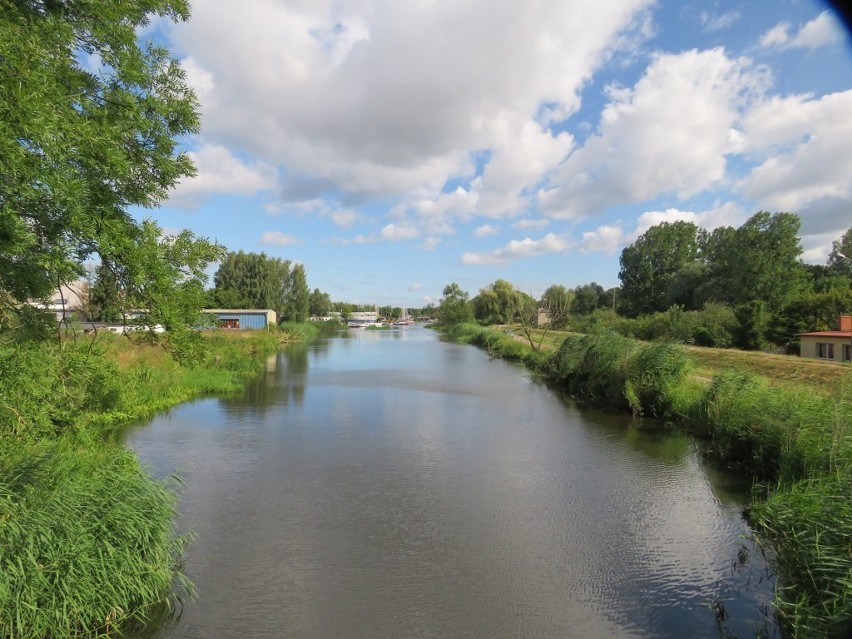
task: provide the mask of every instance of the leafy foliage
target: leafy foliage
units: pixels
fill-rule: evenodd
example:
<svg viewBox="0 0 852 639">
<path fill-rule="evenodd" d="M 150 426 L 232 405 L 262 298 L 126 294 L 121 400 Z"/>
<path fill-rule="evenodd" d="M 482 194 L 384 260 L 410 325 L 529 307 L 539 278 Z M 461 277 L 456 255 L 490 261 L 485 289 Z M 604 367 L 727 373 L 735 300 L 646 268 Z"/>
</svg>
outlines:
<svg viewBox="0 0 852 639">
<path fill-rule="evenodd" d="M 213 295 L 215 305 L 221 308 L 246 308 L 275 310 L 279 317 L 283 317 L 287 310 L 291 281 L 290 261 L 270 257 L 263 253 L 248 253 L 240 251 L 227 253 L 222 260 L 214 277 L 214 287 Z"/>
<path fill-rule="evenodd" d="M 653 227 L 640 236 L 634 243 L 624 249 L 620 258 L 621 269 L 618 274 L 622 284 L 622 303 L 631 315 L 664 310 L 670 305 L 668 299 L 670 279 L 682 269 L 695 261 L 698 257 L 697 226 L 688 222 L 678 221 L 671 223 L 665 222 Z"/>
<path fill-rule="evenodd" d="M 84 2 L 23 2 L 0 0 L 0 180 L 0 290 L 8 292 L 4 304 L 44 298 L 60 283 L 75 279 L 82 274 L 82 262 L 94 254 L 109 254 L 112 245 L 135 241 L 140 229 L 125 209 L 132 205 L 152 207 L 164 199 L 169 189 L 182 177 L 194 173 L 187 155 L 177 152 L 175 138 L 198 130 L 196 101 L 177 62 L 162 47 L 138 45 L 136 30 L 148 23 L 151 15 L 183 20 L 189 16 L 185 0 L 148 0 L 136 3 L 119 3 L 103 0 Z M 97 71 L 88 70 L 81 61 L 96 55 L 101 63 Z"/>
<path fill-rule="evenodd" d="M 438 320 L 442 325 L 449 326 L 469 322 L 473 319 L 473 312 L 468 293 L 462 290 L 457 283 L 450 283 L 443 290 L 443 296 L 437 311 L 437 316 Z"/>
</svg>

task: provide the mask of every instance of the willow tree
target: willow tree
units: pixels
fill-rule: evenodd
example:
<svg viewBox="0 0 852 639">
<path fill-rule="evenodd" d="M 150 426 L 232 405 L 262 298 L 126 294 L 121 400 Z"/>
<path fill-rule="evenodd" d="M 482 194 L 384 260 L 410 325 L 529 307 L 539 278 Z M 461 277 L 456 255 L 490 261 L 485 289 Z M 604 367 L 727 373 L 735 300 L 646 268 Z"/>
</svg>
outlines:
<svg viewBox="0 0 852 639">
<path fill-rule="evenodd" d="M 194 174 L 190 159 L 178 150 L 177 139 L 198 130 L 197 102 L 177 61 L 163 47 L 137 41 L 137 34 L 154 16 L 180 21 L 189 18 L 186 0 L 138 0 L 130 3 L 111 0 L 0 0 L 0 310 L 7 314 L 28 299 L 43 299 L 61 284 L 81 277 L 85 260 L 100 258 L 104 263 L 120 269 L 135 252 L 132 247 L 147 239 L 145 229 L 127 211 L 132 206 L 155 208 L 180 178 Z M 214 259 L 219 253 L 208 243 L 203 259 Z M 147 269 L 129 268 L 124 271 L 142 273 Z"/>
</svg>

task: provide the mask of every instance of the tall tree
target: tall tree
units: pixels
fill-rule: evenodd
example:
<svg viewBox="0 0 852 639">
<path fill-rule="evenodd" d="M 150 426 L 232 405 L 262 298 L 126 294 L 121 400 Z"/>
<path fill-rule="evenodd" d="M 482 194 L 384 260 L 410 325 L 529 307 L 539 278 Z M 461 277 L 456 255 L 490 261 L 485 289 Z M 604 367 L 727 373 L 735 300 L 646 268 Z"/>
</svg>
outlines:
<svg viewBox="0 0 852 639">
<path fill-rule="evenodd" d="M 827 265 L 833 274 L 852 278 L 852 228 L 849 228 L 842 237 L 833 242 Z"/>
<path fill-rule="evenodd" d="M 194 173 L 189 157 L 177 151 L 177 138 L 198 131 L 197 103 L 178 64 L 163 47 L 137 44 L 137 32 L 155 16 L 181 21 L 189 18 L 186 0 L 148 0 L 144 2 L 21 0 L 0 0 L 0 237 L 0 304 L 14 307 L 28 299 L 43 299 L 60 284 L 82 276 L 84 260 L 96 254 L 110 263 L 126 252 L 122 247 L 143 237 L 146 231 L 126 212 L 129 206 L 155 207 L 180 178 Z M 98 59 L 97 70 L 88 67 L 86 60 Z"/>
<path fill-rule="evenodd" d="M 221 246 L 185 230 L 175 235 L 168 235 L 152 220 L 146 220 L 141 224 L 140 231 L 134 239 L 119 246 L 114 245 L 111 253 L 101 257 L 115 275 L 126 309 L 143 309 L 145 315 L 134 320 L 140 327 L 148 329 L 150 337 L 162 340 L 163 345 L 181 362 L 194 362 L 202 353 L 202 342 L 196 328 L 201 322 L 201 312 L 206 296 L 206 270 L 209 264 L 221 258 L 225 250 Z M 167 334 L 159 339 L 151 329 L 159 325 L 167 330 Z"/>
<path fill-rule="evenodd" d="M 570 311 L 577 314 L 585 315 L 590 314 L 596 310 L 606 298 L 605 291 L 602 286 L 594 282 L 576 287 L 573 292 L 573 298 L 571 302 Z"/>
<path fill-rule="evenodd" d="M 679 270 L 696 259 L 698 255 L 697 228 L 694 223 L 682 221 L 664 222 L 651 228 L 643 234 L 632 244 L 623 250 L 620 258 L 621 302 L 622 306 L 628 314 L 633 315 L 662 311 L 669 307 L 667 295 L 669 290 L 669 281 Z"/>
<path fill-rule="evenodd" d="M 310 317 L 323 317 L 328 316 L 332 305 L 329 294 L 321 292 L 317 287 L 310 295 L 309 310 Z"/>
<path fill-rule="evenodd" d="M 567 290 L 564 286 L 558 285 L 551 285 L 544 293 L 540 301 L 540 307 L 547 313 L 550 327 L 558 329 L 563 328 L 567 325 L 568 314 L 570 310 L 574 295 L 573 291 Z"/>
<path fill-rule="evenodd" d="M 456 282 L 447 285 L 443 290 L 443 295 L 437 310 L 437 316 L 438 320 L 442 325 L 449 326 L 465 322 L 471 321 L 473 318 L 472 306 L 469 300 L 469 294 L 461 289 Z"/>
<path fill-rule="evenodd" d="M 121 320 L 124 306 L 116 275 L 106 262 L 102 262 L 97 268 L 94 282 L 91 288 L 89 303 L 89 313 L 92 321 L 117 322 Z"/>
<path fill-rule="evenodd" d="M 764 302 L 769 312 L 776 310 L 789 298 L 807 288 L 809 275 L 800 258 L 802 251 L 799 241 L 800 218 L 792 213 L 770 213 L 762 211 L 749 218 L 740 228 L 721 227 L 708 234 L 704 234 L 700 240 L 702 253 L 707 266 L 706 296 L 711 299 L 737 306 L 756 300 Z"/>
<path fill-rule="evenodd" d="M 507 324 L 515 321 L 518 307 L 518 293 L 510 282 L 502 279 L 498 279 L 487 287 L 480 290 L 479 294 L 471 301 L 474 317 L 478 321 L 483 324 Z"/>
<path fill-rule="evenodd" d="M 307 284 L 304 266 L 298 263 L 293 269 L 291 276 L 284 316 L 289 321 L 300 322 L 304 322 L 309 318 L 310 304 L 310 291 Z"/>
<path fill-rule="evenodd" d="M 286 315 L 288 308 L 291 283 L 290 261 L 268 256 L 264 253 L 227 252 L 214 276 L 214 299 L 221 308 L 266 308 L 275 310 L 279 316 Z"/>
</svg>

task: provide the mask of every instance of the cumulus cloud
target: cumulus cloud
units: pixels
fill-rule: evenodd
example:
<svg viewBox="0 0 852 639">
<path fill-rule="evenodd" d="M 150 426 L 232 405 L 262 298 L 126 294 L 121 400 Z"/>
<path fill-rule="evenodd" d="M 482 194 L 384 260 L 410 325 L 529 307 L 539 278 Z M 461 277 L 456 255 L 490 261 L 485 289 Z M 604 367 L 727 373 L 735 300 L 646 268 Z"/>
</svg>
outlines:
<svg viewBox="0 0 852 639">
<path fill-rule="evenodd" d="M 181 180 L 172 192 L 169 199 L 170 204 L 187 208 L 196 208 L 210 195 L 227 193 L 246 195 L 252 195 L 275 187 L 277 176 L 275 167 L 264 162 L 247 163 L 237 157 L 225 147 L 213 144 L 206 144 L 197 150 L 188 153 L 197 168 L 197 176 Z"/>
<path fill-rule="evenodd" d="M 721 226 L 740 226 L 748 216 L 740 204 L 733 202 L 726 202 L 704 211 L 697 212 L 671 208 L 661 211 L 655 210 L 643 212 L 636 220 L 634 228 L 629 231 L 625 231 L 623 224 L 602 225 L 591 231 L 584 232 L 579 247 L 580 252 L 585 253 L 599 252 L 610 255 L 632 243 L 651 228 L 660 224 L 681 221 L 691 222 L 700 228 L 711 230 Z"/>
<path fill-rule="evenodd" d="M 419 230 L 412 225 L 391 223 L 386 225 L 377 233 L 369 235 L 358 234 L 352 242 L 356 244 L 367 244 L 393 242 L 417 238 L 420 234 Z"/>
<path fill-rule="evenodd" d="M 593 231 L 583 233 L 580 249 L 581 253 L 602 252 L 608 254 L 612 254 L 622 246 L 623 232 L 620 226 L 601 225 Z"/>
<path fill-rule="evenodd" d="M 760 43 L 763 47 L 784 49 L 801 48 L 813 49 L 834 44 L 843 40 L 845 32 L 844 28 L 831 11 L 827 10 L 821 13 L 815 18 L 805 24 L 794 34 L 790 34 L 791 25 L 787 22 L 780 22 L 771 28 L 761 36 Z"/>
<path fill-rule="evenodd" d="M 745 142 L 754 153 L 764 153 L 768 157 L 735 185 L 740 191 L 760 204 L 762 208 L 797 212 L 822 199 L 833 198 L 847 201 L 848 206 L 852 206 L 852 158 L 848 151 L 852 133 L 852 90 L 826 95 L 818 99 L 808 95 L 773 98 L 755 106 L 744 121 Z"/>
<path fill-rule="evenodd" d="M 475 237 L 479 238 L 491 236 L 496 234 L 500 231 L 498 228 L 492 225 L 488 224 L 483 224 L 475 229 L 474 233 Z"/>
<path fill-rule="evenodd" d="M 524 218 L 512 224 L 512 228 L 518 230 L 541 230 L 549 226 L 550 222 L 551 221 L 543 218 L 535 219 Z"/>
<path fill-rule="evenodd" d="M 730 59 L 722 48 L 658 55 L 633 88 L 609 87 L 610 101 L 602 113 L 598 134 L 591 137 L 561 165 L 548 186 L 539 193 L 540 206 L 552 218 L 577 218 L 597 214 L 612 205 L 650 199 L 662 193 L 673 192 L 680 198 L 686 198 L 723 182 L 726 177 L 726 156 L 740 151 L 741 141 L 735 128 L 744 104 L 767 88 L 769 79 L 765 70 L 756 67 L 746 58 Z"/>
<path fill-rule="evenodd" d="M 243 0 L 237 13 L 229 3 L 201 0 L 193 2 L 193 20 L 171 29 L 175 48 L 193 52 L 186 61 L 189 79 L 200 97 L 205 138 L 235 147 L 300 174 L 299 181 L 309 181 L 314 193 L 299 193 L 298 184 L 290 184 L 281 197 L 307 198 L 343 192 L 352 202 L 420 193 L 423 217 L 479 214 L 494 217 L 516 216 L 530 206 L 529 193 L 569 153 L 574 140 L 566 133 L 552 133 L 546 126 L 579 110 L 581 89 L 616 50 L 634 46 L 650 33 L 635 22 L 653 0 L 548 0 L 530 5 L 507 0 L 473 0 L 460 5 L 418 0 L 403 3 L 282 0 Z M 441 192 L 448 180 L 473 174 L 472 153 L 490 153 L 476 186 L 466 190 L 465 202 Z"/>
<path fill-rule="evenodd" d="M 270 246 L 286 246 L 296 244 L 300 242 L 299 238 L 279 231 L 268 231 L 263 233 L 260 244 Z"/>
<path fill-rule="evenodd" d="M 510 241 L 507 245 L 493 251 L 477 253 L 471 252 L 464 253 L 461 258 L 461 263 L 467 265 L 503 266 L 514 260 L 529 258 L 548 253 L 562 252 L 569 249 L 573 245 L 567 237 L 550 233 L 538 240 L 528 238 Z"/>
</svg>

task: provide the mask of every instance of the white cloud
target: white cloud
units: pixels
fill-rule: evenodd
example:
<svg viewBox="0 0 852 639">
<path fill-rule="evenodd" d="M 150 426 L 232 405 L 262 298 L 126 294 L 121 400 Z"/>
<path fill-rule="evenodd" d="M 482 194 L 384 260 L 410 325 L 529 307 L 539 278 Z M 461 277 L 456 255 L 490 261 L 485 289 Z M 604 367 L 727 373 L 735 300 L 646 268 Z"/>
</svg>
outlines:
<svg viewBox="0 0 852 639">
<path fill-rule="evenodd" d="M 198 206 L 208 197 L 215 194 L 228 194 L 251 195 L 274 188 L 277 180 L 277 172 L 275 167 L 264 162 L 247 163 L 241 160 L 225 147 L 213 144 L 206 144 L 197 150 L 188 152 L 197 169 L 197 175 L 180 181 L 170 195 L 169 201 L 172 205 L 193 208 Z"/>
<path fill-rule="evenodd" d="M 790 27 L 789 23 L 785 21 L 777 24 L 768 30 L 761 36 L 760 41 L 761 46 L 766 47 L 779 47 L 788 43 L 790 39 L 789 32 Z"/>
<path fill-rule="evenodd" d="M 584 253 L 599 252 L 610 254 L 614 253 L 622 244 L 623 232 L 620 226 L 615 226 L 603 225 L 590 232 L 584 232 L 580 247 L 580 251 Z"/>
<path fill-rule="evenodd" d="M 357 244 L 366 244 L 390 242 L 394 242 L 417 238 L 421 234 L 414 226 L 406 224 L 399 225 L 391 223 L 385 226 L 377 233 L 369 235 L 358 235 L 351 241 Z M 349 243 L 345 241 L 342 243 Z"/>
<path fill-rule="evenodd" d="M 425 250 L 429 251 L 433 250 L 442 242 L 441 238 L 430 236 L 426 238 L 425 237 L 422 247 Z"/>
<path fill-rule="evenodd" d="M 736 185 L 740 191 L 760 204 L 761 208 L 796 212 L 821 199 L 836 198 L 847 200 L 852 208 L 852 157 L 848 151 L 852 142 L 852 90 L 826 95 L 818 99 L 805 95 L 771 99 L 756 106 L 744 121 L 744 135 L 748 147 L 756 153 L 769 153 L 768 157 Z"/>
<path fill-rule="evenodd" d="M 720 14 L 713 14 L 703 10 L 700 15 L 700 21 L 705 31 L 712 32 L 727 28 L 736 22 L 742 17 L 740 11 L 730 11 Z"/>
<path fill-rule="evenodd" d="M 299 238 L 279 231 L 268 231 L 263 233 L 260 244 L 264 245 L 275 246 L 286 246 L 296 244 L 300 242 Z"/>
<path fill-rule="evenodd" d="M 573 245 L 567 237 L 550 233 L 538 240 L 527 239 L 510 241 L 506 246 L 492 251 L 479 253 L 468 252 L 463 254 L 460 263 L 468 265 L 479 265 L 502 266 L 514 260 L 528 258 L 548 253 L 563 252 Z"/>
<path fill-rule="evenodd" d="M 526 218 L 512 224 L 512 228 L 518 230 L 541 230 L 549 226 L 550 220 L 541 218 L 539 219 L 532 219 Z"/>
<path fill-rule="evenodd" d="M 845 32 L 842 25 L 830 10 L 825 10 L 815 18 L 807 23 L 794 35 L 789 35 L 790 25 L 786 22 L 780 22 L 761 36 L 760 43 L 763 47 L 771 48 L 775 47 L 783 49 L 802 48 L 813 49 L 837 43 L 843 40 Z"/>
<path fill-rule="evenodd" d="M 418 195 L 422 204 L 432 199 L 436 208 L 420 207 L 422 217 L 480 215 L 504 217 L 521 214 L 530 204 L 528 193 L 563 159 L 573 143 L 569 134 L 552 134 L 542 125 L 577 112 L 582 88 L 617 50 L 629 49 L 649 36 L 647 9 L 654 0 L 545 0 L 531 5 L 508 0 L 473 0 L 460 5 L 421 0 L 399 3 L 359 0 L 343 3 L 330 0 L 243 0 L 237 13 L 228 2 L 199 0 L 193 3 L 193 19 L 170 30 L 176 49 L 192 52 L 186 60 L 189 80 L 200 96 L 204 136 L 218 144 L 232 146 L 315 182 L 320 195 L 344 191 L 354 199 Z M 441 192 L 448 180 L 473 175 L 472 153 L 490 153 L 478 184 L 460 202 Z"/>
<path fill-rule="evenodd" d="M 539 192 L 540 205 L 550 218 L 577 218 L 597 214 L 612 205 L 650 199 L 662 193 L 672 192 L 685 199 L 726 180 L 726 156 L 739 152 L 741 141 L 736 129 L 741 109 L 751 96 L 767 89 L 768 79 L 765 69 L 755 68 L 747 58 L 730 59 L 721 48 L 704 51 L 689 51 L 675 55 L 657 55 L 633 89 L 610 87 L 610 102 L 602 113 L 599 131 L 565 161 L 554 175 L 548 188 Z"/>
<path fill-rule="evenodd" d="M 362 219 L 362 216 L 358 214 L 355 210 L 346 208 L 348 209 L 338 209 L 331 211 L 328 215 L 329 217 L 335 225 L 341 228 L 351 228 L 354 224 Z"/>
<path fill-rule="evenodd" d="M 423 286 L 419 283 L 413 283 L 407 287 L 407 290 L 412 292 L 421 290 Z"/>
<path fill-rule="evenodd" d="M 496 234 L 500 231 L 497 227 L 487 224 L 483 224 L 475 229 L 474 234 L 475 237 L 479 238 L 491 236 Z"/>
</svg>

